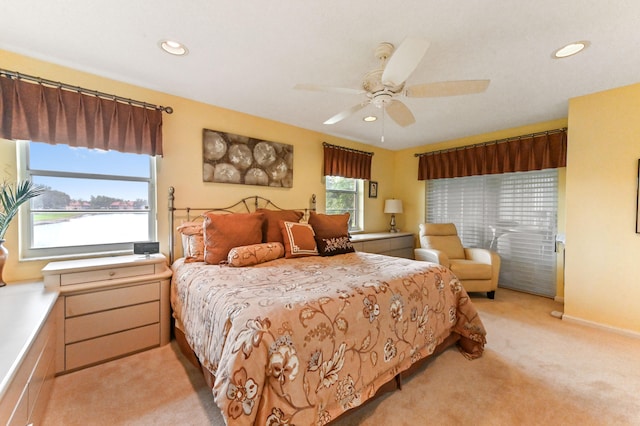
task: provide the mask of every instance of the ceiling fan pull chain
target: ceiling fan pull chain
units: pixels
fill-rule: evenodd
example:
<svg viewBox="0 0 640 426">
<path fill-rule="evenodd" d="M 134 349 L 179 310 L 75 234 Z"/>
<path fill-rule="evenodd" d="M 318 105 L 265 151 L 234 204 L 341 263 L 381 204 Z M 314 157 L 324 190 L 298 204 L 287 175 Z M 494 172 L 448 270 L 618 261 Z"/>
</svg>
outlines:
<svg viewBox="0 0 640 426">
<path fill-rule="evenodd" d="M 381 143 L 384 143 L 384 131 L 385 113 L 385 106 L 384 106 L 381 108 L 382 112 L 382 116 L 381 125 L 382 129 L 381 136 Z"/>
</svg>

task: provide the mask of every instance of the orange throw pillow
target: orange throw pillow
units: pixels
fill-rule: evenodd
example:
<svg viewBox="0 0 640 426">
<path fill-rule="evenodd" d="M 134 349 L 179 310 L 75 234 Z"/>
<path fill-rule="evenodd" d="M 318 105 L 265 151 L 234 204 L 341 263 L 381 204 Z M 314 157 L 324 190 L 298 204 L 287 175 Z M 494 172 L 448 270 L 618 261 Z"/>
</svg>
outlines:
<svg viewBox="0 0 640 426">
<path fill-rule="evenodd" d="M 303 216 L 303 212 L 292 210 L 277 210 L 259 209 L 255 211 L 264 215 L 263 232 L 263 242 L 279 242 L 284 244 L 282 233 L 280 226 L 280 221 L 299 222 Z"/>
<path fill-rule="evenodd" d="M 314 235 L 314 230 L 309 224 L 296 222 L 281 221 L 280 225 L 285 247 L 285 257 L 289 258 L 319 255 L 318 252 Z"/>
<path fill-rule="evenodd" d="M 284 256 L 285 252 L 283 244 L 276 242 L 271 242 L 267 243 L 264 243 L 232 248 L 229 252 L 228 257 L 228 265 L 236 267 L 242 267 L 255 265 L 277 259 Z"/>
<path fill-rule="evenodd" d="M 332 215 L 322 214 L 311 211 L 308 223 L 312 226 L 317 238 L 333 238 L 348 235 L 348 227 L 350 215 L 349 213 Z"/>
<path fill-rule="evenodd" d="M 235 247 L 257 244 L 262 242 L 262 233 L 263 215 L 260 213 L 242 213 L 226 214 L 206 213 L 204 221 L 204 232 L 205 238 L 204 259 L 205 263 L 212 264 L 217 264 L 227 261 L 228 254 L 231 249 Z"/>
<path fill-rule="evenodd" d="M 185 263 L 198 262 L 204 262 L 204 241 L 203 222 L 186 222 L 177 227 L 177 229 L 181 234 L 183 250 L 183 255 L 185 258 Z"/>
</svg>

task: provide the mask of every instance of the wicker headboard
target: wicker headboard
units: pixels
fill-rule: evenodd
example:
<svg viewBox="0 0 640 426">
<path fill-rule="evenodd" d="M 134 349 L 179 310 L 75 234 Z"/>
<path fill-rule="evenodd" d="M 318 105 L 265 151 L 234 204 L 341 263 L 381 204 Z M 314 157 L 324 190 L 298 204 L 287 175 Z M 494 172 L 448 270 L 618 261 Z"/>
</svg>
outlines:
<svg viewBox="0 0 640 426">
<path fill-rule="evenodd" d="M 223 207 L 175 207 L 175 188 L 170 186 L 168 196 L 169 222 L 169 245 L 170 265 L 174 262 L 175 258 L 176 224 L 176 219 L 186 221 L 191 221 L 201 217 L 205 214 L 210 212 L 231 213 L 250 213 L 260 209 L 285 210 L 275 204 L 270 200 L 257 195 L 244 198 L 229 206 Z M 303 212 L 303 219 L 308 219 L 309 211 L 316 211 L 316 195 L 312 193 L 309 203 L 309 207 L 291 209 Z"/>
</svg>

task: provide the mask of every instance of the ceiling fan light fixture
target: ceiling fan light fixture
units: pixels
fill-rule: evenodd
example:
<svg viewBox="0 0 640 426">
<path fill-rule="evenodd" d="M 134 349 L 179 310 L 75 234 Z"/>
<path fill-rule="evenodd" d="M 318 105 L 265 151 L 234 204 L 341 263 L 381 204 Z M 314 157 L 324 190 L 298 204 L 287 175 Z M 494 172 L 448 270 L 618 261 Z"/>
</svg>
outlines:
<svg viewBox="0 0 640 426">
<path fill-rule="evenodd" d="M 567 57 L 572 56 L 582 51 L 591 44 L 587 41 L 578 41 L 566 45 L 561 48 L 554 51 L 552 57 L 556 59 L 566 58 Z"/>
<path fill-rule="evenodd" d="M 349 94 L 366 95 L 367 99 L 325 120 L 323 124 L 330 125 L 340 122 L 369 105 L 378 109 L 368 117 L 361 117 L 366 122 L 375 121 L 375 117 L 380 118 L 382 130 L 381 142 L 384 142 L 384 129 L 385 115 L 388 115 L 395 124 L 405 127 L 413 124 L 417 121 L 408 106 L 398 98 L 402 97 L 419 98 L 453 96 L 480 93 L 486 91 L 489 85 L 490 80 L 471 80 L 449 81 L 411 85 L 405 89 L 406 80 L 415 70 L 424 56 L 429 46 L 429 42 L 421 39 L 406 38 L 396 51 L 391 43 L 381 43 L 376 50 L 375 55 L 382 63 L 379 67 L 365 74 L 362 83 L 361 89 L 352 89 L 311 84 L 297 84 L 293 88 L 308 90 Z"/>
<path fill-rule="evenodd" d="M 377 117 L 372 115 L 368 115 L 370 116 L 365 116 L 363 119 L 363 121 L 368 122 L 373 122 L 377 120 Z"/>
<path fill-rule="evenodd" d="M 170 54 L 177 56 L 182 56 L 187 55 L 188 51 L 187 47 L 183 44 L 179 42 L 172 40 L 168 40 L 164 39 L 166 40 L 162 40 L 158 43 L 160 48 L 164 51 Z"/>
</svg>

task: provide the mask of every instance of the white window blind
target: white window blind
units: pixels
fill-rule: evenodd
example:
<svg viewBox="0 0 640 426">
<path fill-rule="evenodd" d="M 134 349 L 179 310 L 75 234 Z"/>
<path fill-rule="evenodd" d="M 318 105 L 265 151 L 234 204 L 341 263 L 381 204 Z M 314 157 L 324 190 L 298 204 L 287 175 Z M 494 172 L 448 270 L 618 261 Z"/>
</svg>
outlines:
<svg viewBox="0 0 640 426">
<path fill-rule="evenodd" d="M 465 247 L 484 247 L 497 251 L 501 258 L 499 286 L 550 297 L 555 296 L 556 290 L 555 282 L 556 276 L 555 237 L 557 230 L 557 168 L 548 170 L 446 179 L 428 180 L 426 187 L 426 221 L 433 223 L 454 222 Z"/>
</svg>

